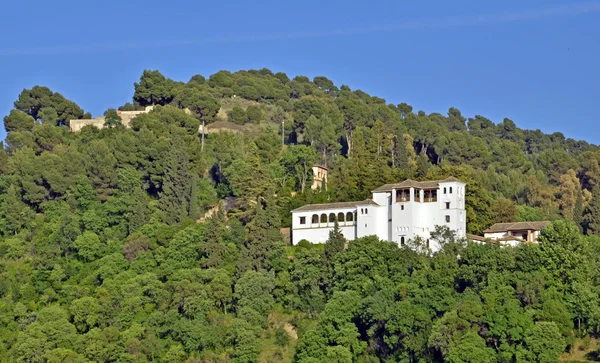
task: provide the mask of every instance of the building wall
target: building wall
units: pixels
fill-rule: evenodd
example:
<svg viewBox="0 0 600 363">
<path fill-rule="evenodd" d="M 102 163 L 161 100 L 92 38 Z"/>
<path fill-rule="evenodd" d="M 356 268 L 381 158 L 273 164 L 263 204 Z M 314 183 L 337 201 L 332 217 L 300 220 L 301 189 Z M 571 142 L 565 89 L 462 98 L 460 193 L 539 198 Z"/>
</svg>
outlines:
<svg viewBox="0 0 600 363">
<path fill-rule="evenodd" d="M 502 238 L 508 236 L 508 234 L 505 230 L 504 232 L 484 233 L 484 236 L 485 238 L 496 239 Z"/>
<path fill-rule="evenodd" d="M 357 238 L 374 235 L 381 239 L 388 240 L 387 205 L 380 206 L 368 205 L 358 205 L 356 209 L 357 211 L 357 232 L 356 236 Z"/>
<path fill-rule="evenodd" d="M 396 202 L 395 191 L 373 193 L 373 199 L 379 206 L 370 204 L 362 205 L 358 204 L 355 208 L 333 209 L 311 212 L 293 212 L 293 244 L 297 244 L 300 240 L 305 239 L 315 243 L 325 243 L 334 224 L 333 222 L 310 224 L 313 214 L 326 214 L 353 211 L 356 216 L 356 223 L 339 223 L 345 237 L 350 240 L 375 234 L 379 239 L 400 243 L 402 236 L 405 242 L 418 236 L 429 242 L 430 249 L 434 252 L 440 250 L 440 244 L 429 238 L 437 225 L 446 226 L 456 232 L 458 238 L 466 237 L 465 184 L 456 182 L 441 183 L 437 193 L 437 201 L 421 203 L 424 192 L 417 193 L 414 188 L 410 188 L 411 200 L 406 202 Z M 302 216 L 306 218 L 306 225 L 300 225 L 298 219 Z M 447 223 L 446 215 L 451 219 Z M 448 210 L 446 203 L 450 203 Z"/>
<path fill-rule="evenodd" d="M 437 225 L 446 226 L 455 231 L 458 238 L 466 236 L 466 214 L 464 202 L 465 185 L 461 183 L 440 183 L 440 187 L 437 192 L 437 201 L 423 203 L 419 202 L 425 193 L 410 187 L 410 201 L 404 202 L 395 202 L 395 189 L 392 193 L 392 199 L 391 214 L 392 222 L 391 231 L 392 237 L 388 239 L 399 244 L 403 236 L 406 241 L 419 236 L 426 240 L 430 239 L 430 233 L 434 231 Z M 439 250 L 439 246 L 436 241 L 430 240 L 430 248 L 434 251 Z M 450 209 L 446 209 L 446 202 L 450 203 Z M 446 216 L 450 216 L 450 222 L 446 222 Z M 381 198 L 375 195 L 380 193 L 374 193 L 374 198 Z M 444 194 L 444 186 L 446 189 L 446 194 Z M 452 193 L 450 193 L 450 187 L 452 187 Z"/>
<path fill-rule="evenodd" d="M 327 175 L 328 171 L 325 168 L 317 166 L 313 166 L 312 168 L 313 172 L 313 184 L 311 185 L 311 189 L 313 190 L 321 188 L 326 188 L 327 184 Z"/>
<path fill-rule="evenodd" d="M 69 125 L 70 131 L 73 132 L 80 132 L 83 127 L 88 125 L 92 125 L 100 129 L 104 127 L 105 118 L 103 117 L 99 117 L 101 118 L 91 119 L 86 119 L 70 120 Z"/>
<path fill-rule="evenodd" d="M 80 132 L 83 127 L 88 125 L 92 125 L 100 129 L 104 127 L 105 117 L 99 117 L 92 119 L 85 119 L 69 120 L 69 127 L 71 132 Z M 121 118 L 121 122 L 125 127 L 129 128 L 131 120 L 132 120 L 137 116 L 141 114 L 150 112 L 155 106 L 147 106 L 145 110 L 133 111 L 117 111 L 117 113 Z M 186 113 L 190 111 L 186 109 Z"/>
<path fill-rule="evenodd" d="M 305 239 L 313 243 L 325 243 L 329 236 L 329 231 L 333 230 L 336 222 L 329 222 L 329 215 L 334 212 L 337 217 L 339 213 L 344 213 L 344 222 L 337 222 L 345 238 L 353 241 L 356 237 L 356 215 L 355 217 L 356 208 L 335 208 L 333 209 L 314 211 L 301 211 L 292 213 L 292 244 L 296 245 L 300 240 Z M 321 214 L 326 214 L 328 218 L 328 223 L 320 223 Z M 319 215 L 319 223 L 312 224 L 312 215 Z M 347 222 L 346 217 L 349 212 L 354 215 L 353 222 Z M 300 217 L 304 217 L 306 222 L 304 225 L 300 224 Z"/>
</svg>

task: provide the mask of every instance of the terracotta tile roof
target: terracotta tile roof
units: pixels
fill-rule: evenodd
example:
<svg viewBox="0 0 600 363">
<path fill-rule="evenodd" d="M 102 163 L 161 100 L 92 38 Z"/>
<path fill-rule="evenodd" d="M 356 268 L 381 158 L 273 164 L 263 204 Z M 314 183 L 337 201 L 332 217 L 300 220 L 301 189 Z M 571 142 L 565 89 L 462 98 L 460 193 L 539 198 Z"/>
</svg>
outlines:
<svg viewBox="0 0 600 363">
<path fill-rule="evenodd" d="M 408 179 L 400 183 L 386 184 L 373 190 L 372 192 L 385 192 L 392 191 L 393 189 L 408 188 L 412 188 L 433 189 L 439 187 L 439 183 L 450 182 L 456 182 L 465 183 L 454 177 L 450 177 L 443 180 L 425 181 L 421 181 L 421 182 Z"/>
<path fill-rule="evenodd" d="M 512 231 L 523 230 L 535 230 L 539 231 L 548 226 L 552 222 L 548 221 L 539 221 L 537 222 L 521 222 L 501 223 L 497 223 L 493 225 L 484 231 L 484 233 L 492 233 Z"/>
<path fill-rule="evenodd" d="M 296 209 L 292 210 L 292 212 L 311 211 L 319 211 L 333 209 L 354 208 L 357 206 L 363 206 L 365 205 L 380 206 L 372 200 L 365 200 L 363 201 L 346 202 L 332 203 L 316 204 L 306 205 Z"/>
</svg>

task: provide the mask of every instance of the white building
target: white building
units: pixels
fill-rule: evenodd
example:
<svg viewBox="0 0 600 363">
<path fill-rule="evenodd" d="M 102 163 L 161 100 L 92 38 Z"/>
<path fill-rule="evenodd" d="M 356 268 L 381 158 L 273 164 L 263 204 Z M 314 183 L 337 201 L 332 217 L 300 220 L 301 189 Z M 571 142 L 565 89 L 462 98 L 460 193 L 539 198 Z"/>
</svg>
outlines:
<svg viewBox="0 0 600 363">
<path fill-rule="evenodd" d="M 551 223 L 550 221 L 541 221 L 537 222 L 522 222 L 496 223 L 484 231 L 484 239 L 499 243 L 505 245 L 515 246 L 523 242 L 528 242 L 537 243 L 537 241 L 541 231 Z"/>
<path fill-rule="evenodd" d="M 395 184 L 386 184 L 372 191 L 372 199 L 359 202 L 350 202 L 306 205 L 292 211 L 292 243 L 295 244 L 304 239 L 314 243 L 323 243 L 328 239 L 329 231 L 333 229 L 336 220 L 345 238 L 351 240 L 369 235 L 374 235 L 383 240 L 392 241 L 402 245 L 407 241 L 417 236 L 422 237 L 433 251 L 439 250 L 439 244 L 429 238 L 436 225 L 446 226 L 455 231 L 459 238 L 466 236 L 465 183 L 455 178 L 451 177 L 440 181 L 425 181 L 421 182 L 410 180 Z"/>
</svg>

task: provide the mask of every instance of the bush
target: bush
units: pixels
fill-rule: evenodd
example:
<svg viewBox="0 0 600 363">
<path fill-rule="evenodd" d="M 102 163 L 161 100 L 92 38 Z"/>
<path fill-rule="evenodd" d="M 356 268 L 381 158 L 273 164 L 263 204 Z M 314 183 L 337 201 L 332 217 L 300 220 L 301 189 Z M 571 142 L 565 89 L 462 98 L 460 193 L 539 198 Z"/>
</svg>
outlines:
<svg viewBox="0 0 600 363">
<path fill-rule="evenodd" d="M 261 121 L 262 117 L 262 111 L 259 106 L 256 106 L 252 105 L 254 106 L 249 106 L 246 111 L 247 117 L 247 118 L 249 122 L 258 123 Z"/>
<path fill-rule="evenodd" d="M 287 346 L 290 338 L 288 334 L 285 330 L 282 324 L 275 331 L 275 341 L 278 346 L 283 347 Z"/>
<path fill-rule="evenodd" d="M 229 121 L 230 121 L 237 124 L 242 125 L 248 122 L 248 116 L 245 110 L 239 107 L 235 107 L 230 111 L 228 113 L 228 117 Z"/>
</svg>

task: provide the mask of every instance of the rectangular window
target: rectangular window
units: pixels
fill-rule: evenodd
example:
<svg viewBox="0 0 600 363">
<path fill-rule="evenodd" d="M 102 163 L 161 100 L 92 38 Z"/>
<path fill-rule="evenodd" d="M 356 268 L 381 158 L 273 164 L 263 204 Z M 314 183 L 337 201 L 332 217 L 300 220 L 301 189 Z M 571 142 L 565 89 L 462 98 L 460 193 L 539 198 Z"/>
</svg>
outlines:
<svg viewBox="0 0 600 363">
<path fill-rule="evenodd" d="M 306 224 L 306 217 L 300 217 L 300 224 L 302 225 Z"/>
<path fill-rule="evenodd" d="M 401 210 L 404 210 L 404 205 L 401 205 Z"/>
<path fill-rule="evenodd" d="M 446 223 L 449 223 L 450 221 L 450 216 L 448 215 L 446 215 L 445 218 Z"/>
<path fill-rule="evenodd" d="M 450 202 L 446 202 L 445 205 L 446 203 L 446 209 L 450 209 Z"/>
<path fill-rule="evenodd" d="M 449 194 L 452 194 L 452 187 L 449 187 Z"/>
</svg>

